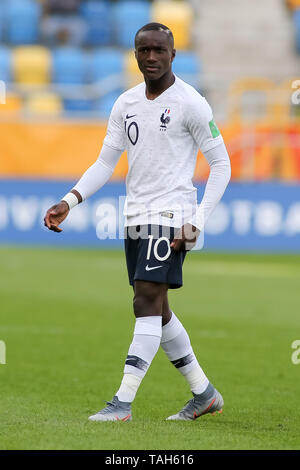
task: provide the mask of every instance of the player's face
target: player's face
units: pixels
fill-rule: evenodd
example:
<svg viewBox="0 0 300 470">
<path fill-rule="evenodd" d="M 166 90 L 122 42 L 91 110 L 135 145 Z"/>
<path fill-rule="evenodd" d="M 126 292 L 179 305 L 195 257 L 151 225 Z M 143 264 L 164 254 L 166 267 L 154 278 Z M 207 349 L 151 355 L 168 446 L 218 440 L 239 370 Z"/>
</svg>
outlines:
<svg viewBox="0 0 300 470">
<path fill-rule="evenodd" d="M 166 32 L 162 31 L 146 31 L 139 33 L 136 39 L 135 54 L 139 68 L 143 74 L 145 79 L 152 80 L 157 80 L 171 70 L 172 63 L 176 52 L 173 48 L 172 40 Z"/>
</svg>

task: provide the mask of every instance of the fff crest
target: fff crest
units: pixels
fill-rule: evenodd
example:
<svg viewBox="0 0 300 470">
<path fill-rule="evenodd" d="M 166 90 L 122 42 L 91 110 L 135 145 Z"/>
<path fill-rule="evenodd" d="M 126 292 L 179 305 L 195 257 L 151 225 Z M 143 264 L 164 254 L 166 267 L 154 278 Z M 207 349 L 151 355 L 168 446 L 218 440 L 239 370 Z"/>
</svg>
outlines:
<svg viewBox="0 0 300 470">
<path fill-rule="evenodd" d="M 171 119 L 169 113 L 170 115 L 170 109 L 168 108 L 167 107 L 161 115 L 160 120 L 161 124 L 160 126 L 160 130 L 165 131 L 166 131 L 167 127 L 168 122 L 169 123 Z"/>
</svg>

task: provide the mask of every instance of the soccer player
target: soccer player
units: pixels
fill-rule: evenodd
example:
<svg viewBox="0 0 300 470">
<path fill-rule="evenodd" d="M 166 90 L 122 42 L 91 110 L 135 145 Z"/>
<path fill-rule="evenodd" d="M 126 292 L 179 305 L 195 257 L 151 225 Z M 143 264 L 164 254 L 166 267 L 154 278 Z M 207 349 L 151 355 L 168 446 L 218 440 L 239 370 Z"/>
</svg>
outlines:
<svg viewBox="0 0 300 470">
<path fill-rule="evenodd" d="M 182 287 L 182 267 L 187 251 L 193 247 L 209 216 L 222 196 L 230 179 L 230 160 L 222 138 L 216 125 L 209 104 L 196 90 L 173 74 L 172 63 L 176 54 L 172 32 L 163 24 L 151 23 L 142 27 L 135 35 L 135 56 L 145 81 L 122 94 L 115 102 L 108 123 L 107 133 L 98 159 L 83 175 L 76 185 L 62 200 L 47 211 L 44 221 L 49 230 L 60 232 L 59 224 L 66 218 L 70 210 L 101 188 L 109 179 L 123 151 L 127 149 L 129 169 L 126 181 L 125 228 L 125 249 L 129 281 L 134 290 L 133 308 L 136 319 L 133 338 L 126 359 L 122 381 L 111 402 L 107 402 L 107 406 L 88 419 L 95 421 L 132 420 L 131 406 L 141 382 L 161 345 L 168 358 L 188 382 L 193 396 L 181 410 L 166 419 L 173 420 L 193 420 L 204 414 L 223 410 L 223 397 L 210 382 L 198 362 L 192 348 L 188 334 L 180 321 L 168 305 L 168 289 Z M 199 147 L 211 167 L 202 202 L 197 206 L 197 192 L 192 182 Z"/>
</svg>

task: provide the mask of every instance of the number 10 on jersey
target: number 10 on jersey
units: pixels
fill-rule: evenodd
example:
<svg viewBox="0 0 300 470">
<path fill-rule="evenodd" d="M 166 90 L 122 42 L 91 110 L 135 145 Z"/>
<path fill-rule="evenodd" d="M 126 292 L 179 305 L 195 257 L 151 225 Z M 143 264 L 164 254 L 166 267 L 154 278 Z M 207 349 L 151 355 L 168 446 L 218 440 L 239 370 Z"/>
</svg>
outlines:
<svg viewBox="0 0 300 470">
<path fill-rule="evenodd" d="M 136 145 L 137 142 L 139 137 L 139 129 L 137 123 L 134 121 L 132 121 L 127 127 L 127 120 L 125 120 L 125 131 L 132 145 Z"/>
</svg>

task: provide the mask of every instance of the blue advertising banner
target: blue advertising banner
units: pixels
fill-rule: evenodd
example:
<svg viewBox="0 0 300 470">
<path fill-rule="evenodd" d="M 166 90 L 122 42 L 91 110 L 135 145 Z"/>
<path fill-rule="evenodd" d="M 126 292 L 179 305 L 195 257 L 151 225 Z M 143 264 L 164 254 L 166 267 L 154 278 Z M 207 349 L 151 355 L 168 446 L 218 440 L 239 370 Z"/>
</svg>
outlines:
<svg viewBox="0 0 300 470">
<path fill-rule="evenodd" d="M 10 180 L 0 180 L 0 243 L 12 244 L 10 243 L 27 244 L 96 246 L 102 248 L 123 246 L 123 207 L 125 199 L 125 183 L 108 183 L 96 194 L 72 210 L 62 225 L 63 233 L 52 233 L 44 227 L 43 220 L 46 210 L 68 192 L 75 182 L 66 182 Z M 233 251 L 261 251 L 300 252 L 300 185 L 291 185 L 279 183 L 230 183 L 223 197 L 205 227 L 204 242 L 204 250 Z M 200 202 L 204 189 L 204 185 L 198 185 L 198 199 Z"/>
</svg>

